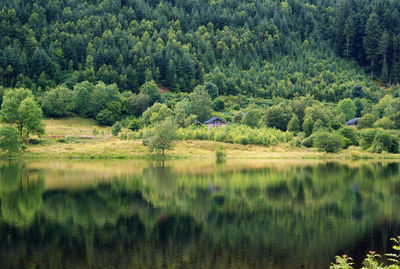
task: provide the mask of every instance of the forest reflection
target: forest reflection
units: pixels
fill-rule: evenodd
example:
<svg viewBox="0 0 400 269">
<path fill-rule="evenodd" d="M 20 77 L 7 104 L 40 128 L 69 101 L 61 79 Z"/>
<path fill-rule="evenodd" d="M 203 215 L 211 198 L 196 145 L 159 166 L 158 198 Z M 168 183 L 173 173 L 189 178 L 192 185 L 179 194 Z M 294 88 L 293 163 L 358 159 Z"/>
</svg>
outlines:
<svg viewBox="0 0 400 269">
<path fill-rule="evenodd" d="M 207 162 L 184 161 L 161 163 L 126 161 L 82 162 L 67 161 L 61 162 L 9 162 L 0 164 L 0 254 L 1 268 L 288 268 L 327 268 L 336 254 L 347 253 L 357 258 L 363 256 L 366 251 L 373 249 L 383 252 L 390 250 L 389 238 L 400 233 L 400 212 L 397 208 L 400 201 L 400 165 L 396 163 L 361 162 L 357 163 L 266 161 L 238 161 L 217 165 Z"/>
</svg>

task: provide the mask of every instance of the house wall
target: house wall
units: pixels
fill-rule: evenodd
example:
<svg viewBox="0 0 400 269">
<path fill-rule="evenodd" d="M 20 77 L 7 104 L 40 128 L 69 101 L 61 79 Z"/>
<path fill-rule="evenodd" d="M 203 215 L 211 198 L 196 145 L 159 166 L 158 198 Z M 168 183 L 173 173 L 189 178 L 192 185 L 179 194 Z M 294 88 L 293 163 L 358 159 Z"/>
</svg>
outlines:
<svg viewBox="0 0 400 269">
<path fill-rule="evenodd" d="M 213 127 L 224 127 L 228 125 L 224 122 L 218 119 L 216 120 L 211 123 L 207 124 L 207 126 L 208 128 Z"/>
</svg>

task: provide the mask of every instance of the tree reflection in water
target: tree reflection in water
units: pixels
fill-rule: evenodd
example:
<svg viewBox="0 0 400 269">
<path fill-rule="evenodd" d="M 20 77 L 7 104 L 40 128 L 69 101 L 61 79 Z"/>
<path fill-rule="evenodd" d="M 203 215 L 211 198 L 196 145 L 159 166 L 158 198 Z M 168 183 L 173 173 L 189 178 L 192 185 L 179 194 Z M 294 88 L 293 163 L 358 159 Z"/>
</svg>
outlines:
<svg viewBox="0 0 400 269">
<path fill-rule="evenodd" d="M 150 164 L 129 174 L 107 173 L 107 180 L 102 177 L 105 173 L 99 172 L 90 177 L 90 182 L 76 183 L 73 187 L 57 186 L 60 178 L 71 179 L 86 172 L 75 168 L 59 169 L 50 163 L 48 170 L 45 166 L 37 167 L 32 163 L 1 163 L 0 170 L 0 201 L 1 205 L 0 232 L 0 254 L 1 268 L 111 268 L 327 268 L 335 255 L 345 252 L 355 257 L 361 257 L 369 250 L 388 251 L 390 246 L 389 238 L 400 232 L 400 212 L 396 210 L 400 200 L 400 165 L 396 163 L 362 163 L 354 166 L 335 163 L 323 163 L 276 166 L 268 164 L 255 168 L 241 168 L 225 170 L 219 167 L 193 173 L 178 170 L 166 164 Z"/>
</svg>

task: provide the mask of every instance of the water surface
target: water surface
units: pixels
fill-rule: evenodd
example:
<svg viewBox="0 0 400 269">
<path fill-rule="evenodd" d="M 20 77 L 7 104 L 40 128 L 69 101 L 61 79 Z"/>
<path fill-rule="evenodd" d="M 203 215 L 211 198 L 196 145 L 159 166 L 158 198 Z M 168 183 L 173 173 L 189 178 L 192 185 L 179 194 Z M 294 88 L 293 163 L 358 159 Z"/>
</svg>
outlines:
<svg viewBox="0 0 400 269">
<path fill-rule="evenodd" d="M 346 253 L 359 260 L 368 250 L 391 251 L 389 238 L 400 234 L 400 165 L 396 163 L 359 162 L 339 163 L 312 161 L 229 161 L 222 165 L 194 160 L 161 163 L 138 161 L 59 161 L 0 162 L 0 268 L 328 268 L 335 255 Z"/>
</svg>

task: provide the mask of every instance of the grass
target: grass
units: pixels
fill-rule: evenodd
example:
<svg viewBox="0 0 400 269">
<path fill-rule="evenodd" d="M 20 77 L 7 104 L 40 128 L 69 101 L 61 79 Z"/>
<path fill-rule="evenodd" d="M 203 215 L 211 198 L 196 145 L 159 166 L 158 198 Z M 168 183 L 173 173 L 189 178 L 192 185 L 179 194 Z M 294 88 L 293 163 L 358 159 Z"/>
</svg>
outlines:
<svg viewBox="0 0 400 269">
<path fill-rule="evenodd" d="M 143 145 L 141 140 L 122 140 L 111 135 L 111 128 L 98 125 L 94 120 L 75 117 L 60 119 L 48 119 L 44 121 L 46 125 L 46 135 L 34 145 L 29 145 L 28 149 L 23 153 L 14 157 L 36 159 L 111 159 L 152 159 L 157 158 L 155 154 L 149 153 L 148 149 Z M 357 147 L 352 147 L 339 153 L 334 154 L 330 154 L 319 152 L 315 149 L 298 148 L 287 144 L 282 144 L 268 147 L 256 145 L 250 145 L 232 144 L 219 142 L 198 140 L 189 140 L 185 141 L 176 141 L 174 149 L 167 152 L 167 158 L 172 159 L 215 159 L 215 148 L 222 145 L 226 152 L 226 159 L 336 159 L 351 160 L 358 159 L 400 159 L 400 155 L 396 154 L 374 154 L 365 152 Z M 93 135 L 93 129 L 97 129 L 97 134 Z"/>
</svg>

